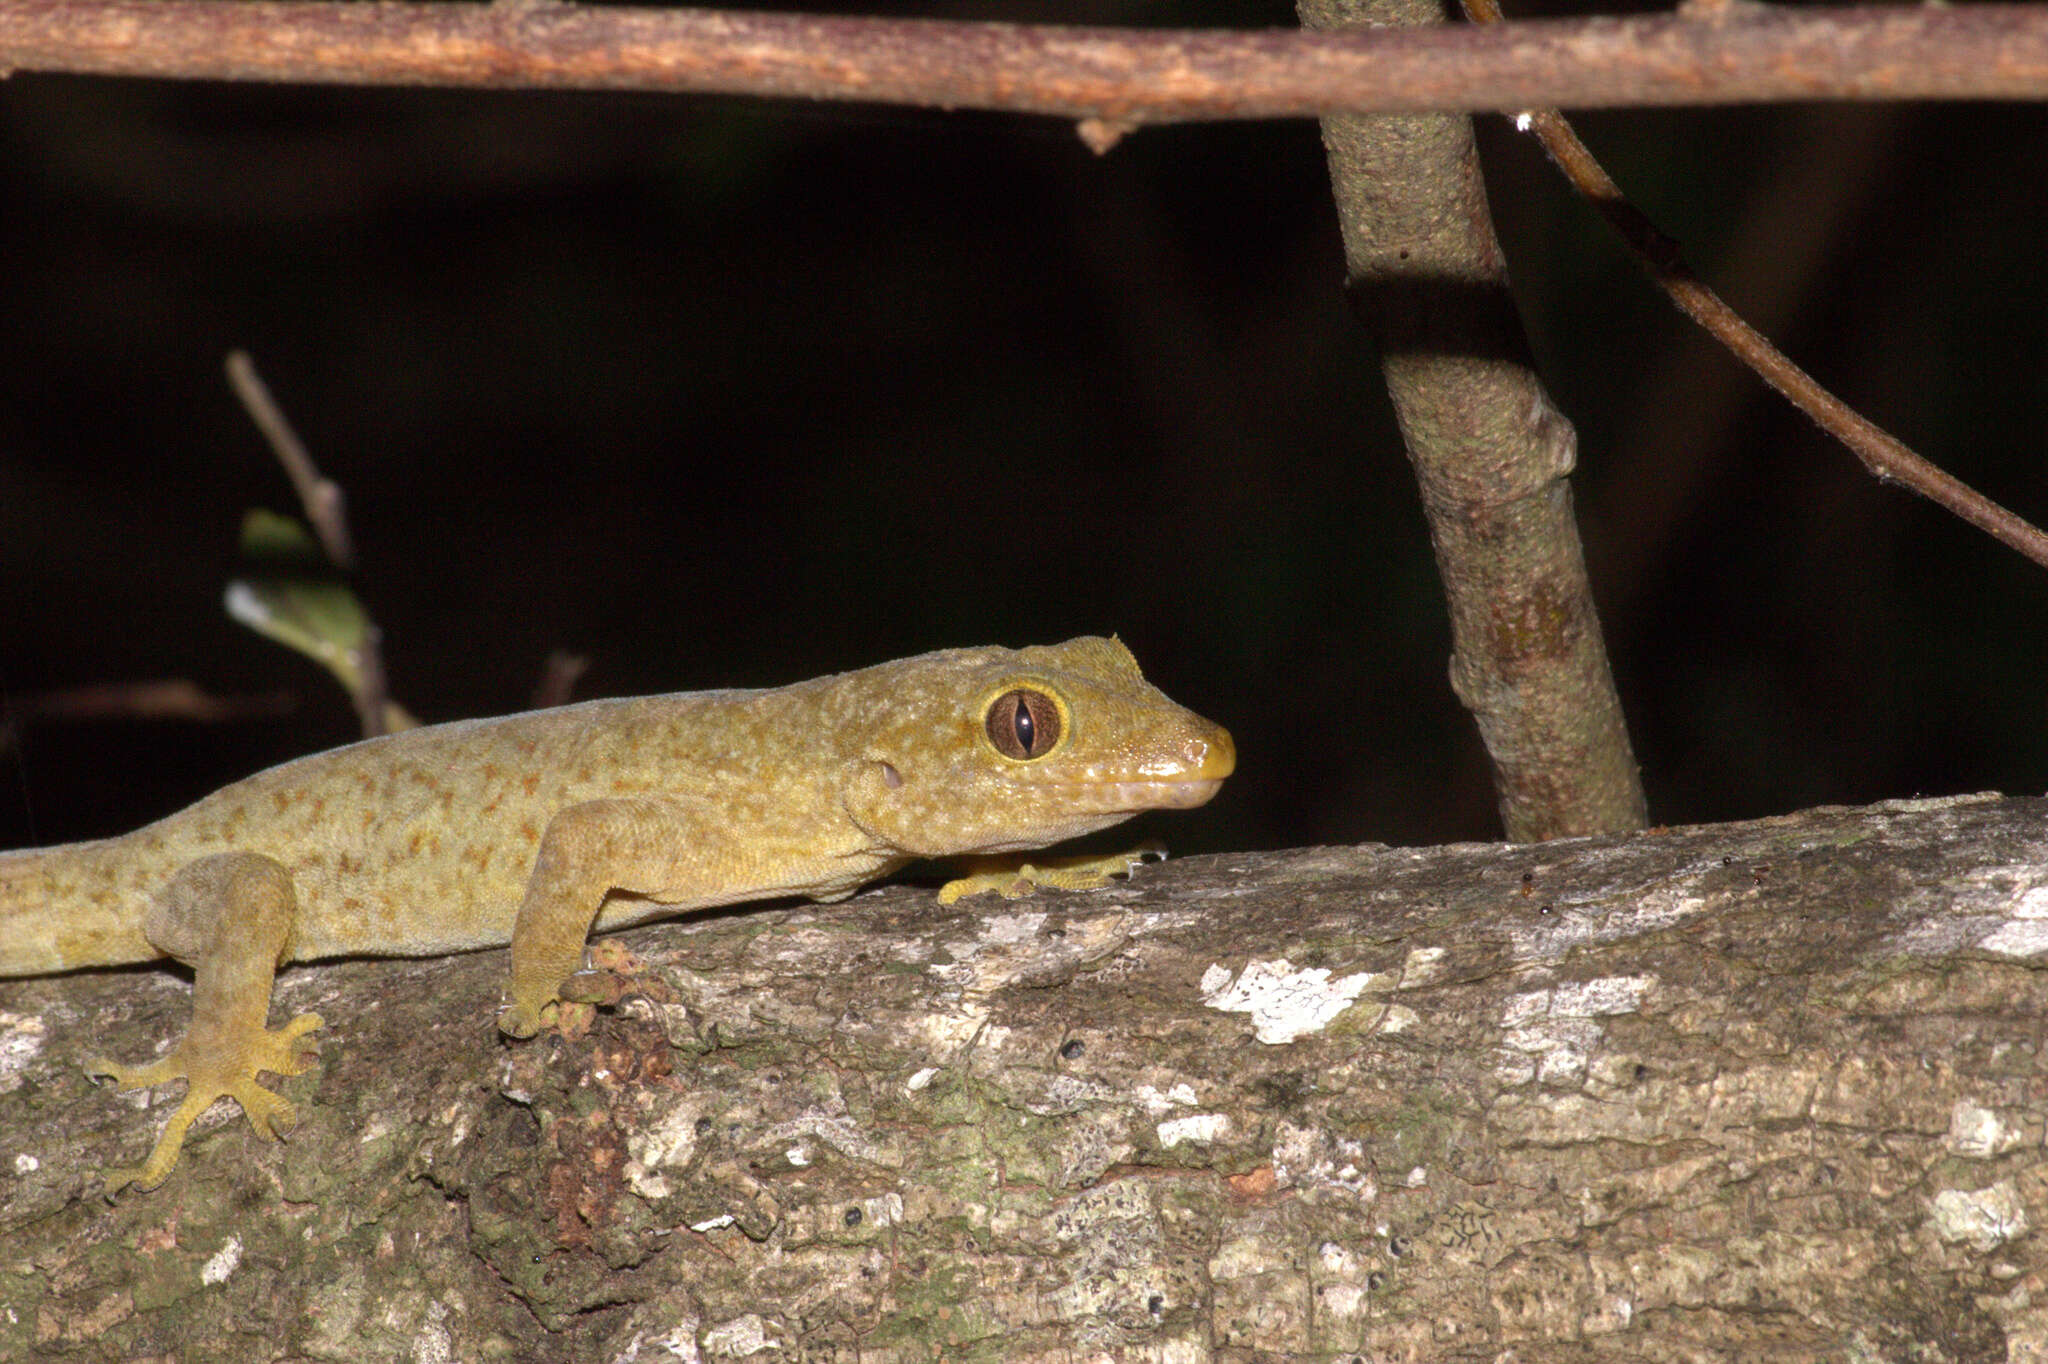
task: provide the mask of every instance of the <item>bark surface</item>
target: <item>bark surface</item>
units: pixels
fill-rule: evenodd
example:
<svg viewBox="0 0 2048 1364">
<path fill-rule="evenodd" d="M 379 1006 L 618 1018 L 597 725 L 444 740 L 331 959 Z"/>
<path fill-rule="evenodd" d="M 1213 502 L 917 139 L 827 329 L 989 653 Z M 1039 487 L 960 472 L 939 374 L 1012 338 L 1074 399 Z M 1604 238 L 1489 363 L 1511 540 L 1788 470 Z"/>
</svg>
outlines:
<svg viewBox="0 0 2048 1364">
<path fill-rule="evenodd" d="M 583 1035 L 503 1044 L 492 1027 L 504 955 L 342 963 L 286 973 L 273 1016 L 313 1008 L 329 1018 L 320 1068 L 278 1084 L 302 1109 L 290 1141 L 264 1146 L 227 1104 L 204 1119 L 164 1188 L 107 1203 L 95 1175 L 144 1151 L 164 1110 L 89 1085 L 79 1063 L 100 1051 L 136 1060 L 183 1028 L 186 988 L 168 971 L 120 971 L 0 984 L 0 1359 L 693 1360 L 2028 1360 L 2047 1352 L 2048 1082 L 2040 1056 L 2048 1008 L 2048 801 L 1969 797 L 1533 846 L 1311 849 L 1170 862 L 1113 891 L 937 906 L 928 888 L 653 926 L 620 938 L 630 990 Z"/>
</svg>

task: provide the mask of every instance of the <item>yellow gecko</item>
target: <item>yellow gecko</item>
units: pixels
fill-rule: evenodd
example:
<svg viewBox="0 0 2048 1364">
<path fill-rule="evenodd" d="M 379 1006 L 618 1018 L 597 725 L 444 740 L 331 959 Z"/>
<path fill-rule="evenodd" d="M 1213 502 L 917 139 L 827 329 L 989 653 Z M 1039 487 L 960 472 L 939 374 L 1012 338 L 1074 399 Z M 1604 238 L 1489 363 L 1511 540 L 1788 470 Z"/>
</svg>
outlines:
<svg viewBox="0 0 2048 1364">
<path fill-rule="evenodd" d="M 153 1064 L 92 1063 L 126 1090 L 185 1078 L 189 1090 L 143 1165 L 109 1172 L 108 1189 L 156 1186 L 176 1164 L 187 1128 L 220 1096 L 234 1097 L 263 1139 L 293 1124 L 293 1106 L 256 1082 L 258 1071 L 296 1075 L 313 1063 L 304 1035 L 323 1025 L 313 1013 L 267 1028 L 273 975 L 283 963 L 348 955 L 427 956 L 511 944 L 510 975 L 497 1026 L 512 1037 L 532 1036 L 556 1001 L 596 998 L 596 974 L 582 970 L 588 934 L 701 908 L 791 895 L 832 902 L 917 858 L 1030 851 L 1155 808 L 1190 808 L 1208 801 L 1235 767 L 1232 737 L 1147 684 L 1130 652 L 1114 638 L 1084 637 L 1049 647 L 946 650 L 773 690 L 731 690 L 612 700 L 410 730 L 295 760 L 235 783 L 156 823 L 122 837 L 0 855 L 0 978 L 174 957 L 194 968 L 193 1019 L 181 1043 Z M 1105 884 L 1109 868 L 1021 875 L 1068 887 Z"/>
</svg>

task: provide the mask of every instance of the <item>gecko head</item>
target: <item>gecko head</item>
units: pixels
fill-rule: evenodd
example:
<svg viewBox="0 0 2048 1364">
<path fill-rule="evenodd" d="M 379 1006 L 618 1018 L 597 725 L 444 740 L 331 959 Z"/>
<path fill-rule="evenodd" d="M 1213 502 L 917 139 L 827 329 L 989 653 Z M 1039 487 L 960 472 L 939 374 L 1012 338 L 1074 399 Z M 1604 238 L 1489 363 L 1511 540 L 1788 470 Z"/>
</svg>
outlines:
<svg viewBox="0 0 2048 1364">
<path fill-rule="evenodd" d="M 954 650 L 901 661 L 849 677 L 878 685 L 846 688 L 841 695 L 851 708 L 840 724 L 854 762 L 846 803 L 854 822 L 888 846 L 918 857 L 1037 849 L 1158 808 L 1190 808 L 1208 802 L 1235 767 L 1235 749 L 1229 732 L 1173 702 L 1143 678 L 1131 653 L 1115 638 L 1084 637 L 1049 647 Z"/>
</svg>

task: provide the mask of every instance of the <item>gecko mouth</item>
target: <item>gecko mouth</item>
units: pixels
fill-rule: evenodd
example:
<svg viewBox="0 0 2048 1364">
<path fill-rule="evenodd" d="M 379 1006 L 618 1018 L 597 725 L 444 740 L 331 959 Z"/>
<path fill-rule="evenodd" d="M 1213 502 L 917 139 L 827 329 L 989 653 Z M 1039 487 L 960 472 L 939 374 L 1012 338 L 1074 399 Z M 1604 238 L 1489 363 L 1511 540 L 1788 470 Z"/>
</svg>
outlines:
<svg viewBox="0 0 2048 1364">
<path fill-rule="evenodd" d="M 1214 797 L 1222 785 L 1221 778 L 1203 779 L 1108 782 L 1080 788 L 1104 808 L 1120 810 L 1179 809 L 1193 808 L 1204 804 Z"/>
</svg>

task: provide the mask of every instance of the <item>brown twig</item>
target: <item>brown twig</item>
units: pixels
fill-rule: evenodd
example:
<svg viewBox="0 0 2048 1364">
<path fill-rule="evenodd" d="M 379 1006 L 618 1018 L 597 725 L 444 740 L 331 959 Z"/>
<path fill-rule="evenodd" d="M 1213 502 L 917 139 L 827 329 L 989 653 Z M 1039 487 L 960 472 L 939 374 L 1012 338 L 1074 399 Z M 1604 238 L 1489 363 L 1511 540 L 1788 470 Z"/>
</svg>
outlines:
<svg viewBox="0 0 2048 1364">
<path fill-rule="evenodd" d="M 1922 495 L 2039 565 L 2048 568 L 2048 533 L 1961 482 L 1861 415 L 1812 378 L 1725 303 L 1682 260 L 1679 246 L 1626 198 L 1556 108 L 1527 110 L 1518 116 L 1573 185 L 1626 241 L 1668 297 L 1764 380 L 1848 448 L 1879 481 L 1896 482 Z M 1497 0 L 1462 0 L 1468 17 L 1481 26 L 1504 25 Z"/>
<path fill-rule="evenodd" d="M 313 526 L 330 561 L 344 572 L 354 567 L 353 544 L 346 517 L 346 497 L 340 486 L 320 473 L 304 445 L 257 372 L 252 357 L 238 349 L 228 354 L 225 365 L 229 382 L 257 426 L 263 432 L 298 493 L 307 518 Z M 360 642 L 354 648 L 358 682 L 350 689 L 365 738 L 376 738 L 390 730 L 393 714 L 381 648 L 381 628 L 366 621 Z"/>
<path fill-rule="evenodd" d="M 188 679 L 173 678 L 147 681 L 91 684 L 13 699 L 12 711 L 19 717 L 76 721 L 103 719 L 175 719 L 204 724 L 218 724 L 249 718 L 267 718 L 289 713 L 297 707 L 297 697 L 287 690 L 226 696 L 209 693 Z"/>
<path fill-rule="evenodd" d="M 2041 5 L 1893 6 L 1782 9 L 1759 4 L 1725 5 L 1704 16 L 1670 15 L 1323 32 L 1112 29 L 558 4 L 276 3 L 269 0 L 0 0 L 0 70 L 263 81 L 688 91 L 1002 109 L 1098 120 L 1091 130 L 1145 122 L 1425 110 L 1492 111 L 1850 98 L 2037 98 L 2048 96 L 2048 8 Z"/>
<path fill-rule="evenodd" d="M 303 507 L 331 563 L 345 571 L 354 568 L 354 553 L 346 517 L 345 495 L 339 485 L 320 474 L 309 453 L 256 370 L 252 358 L 243 350 L 231 351 L 224 362 L 230 384 L 252 420 L 263 433 L 297 491 Z"/>
<path fill-rule="evenodd" d="M 210 694 L 188 679 L 175 679 L 93 684 L 38 694 L 10 697 L 5 716 L 0 718 L 0 755 L 15 750 L 21 728 L 32 722 L 49 720 L 82 721 L 105 719 L 183 720 L 207 725 L 287 714 L 297 707 L 297 699 L 291 692 L 277 691 L 230 696 Z"/>
<path fill-rule="evenodd" d="M 575 685 L 589 666 L 590 658 L 560 649 L 552 650 L 545 662 L 542 674 L 537 683 L 530 704 L 535 710 L 565 705 L 572 699 Z"/>
</svg>

